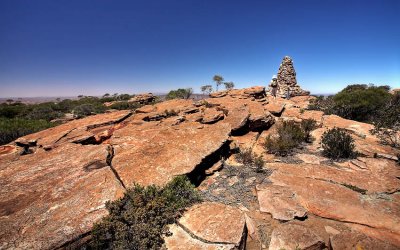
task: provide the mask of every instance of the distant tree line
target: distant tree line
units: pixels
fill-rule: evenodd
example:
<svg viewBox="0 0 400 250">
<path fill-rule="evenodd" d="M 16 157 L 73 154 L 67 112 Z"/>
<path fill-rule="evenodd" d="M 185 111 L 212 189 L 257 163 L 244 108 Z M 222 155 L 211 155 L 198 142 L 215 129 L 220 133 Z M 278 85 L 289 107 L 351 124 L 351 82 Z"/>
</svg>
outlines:
<svg viewBox="0 0 400 250">
<path fill-rule="evenodd" d="M 61 123 L 56 121 L 64 118 L 68 112 L 76 118 L 81 118 L 89 115 L 103 113 L 109 109 L 134 109 L 138 107 L 138 105 L 134 103 L 129 103 L 128 101 L 132 96 L 128 94 L 106 94 L 101 97 L 98 97 L 79 95 L 77 100 L 66 99 L 62 100 L 59 99 L 55 102 L 47 102 L 35 104 L 26 104 L 10 99 L 5 103 L 0 104 L 0 145 L 8 143 L 19 137 L 45 129 L 46 129 Z M 118 101 L 107 108 L 103 103 Z"/>
</svg>

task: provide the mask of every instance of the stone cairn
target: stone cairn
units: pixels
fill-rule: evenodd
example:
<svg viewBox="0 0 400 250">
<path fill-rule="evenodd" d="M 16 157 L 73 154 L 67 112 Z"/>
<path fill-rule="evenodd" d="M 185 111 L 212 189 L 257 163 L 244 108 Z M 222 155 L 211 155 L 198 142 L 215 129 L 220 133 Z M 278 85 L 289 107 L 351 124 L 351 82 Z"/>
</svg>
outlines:
<svg viewBox="0 0 400 250">
<path fill-rule="evenodd" d="M 294 68 L 292 59 L 288 56 L 285 56 L 282 61 L 279 68 L 277 75 L 277 77 L 273 77 L 269 86 L 268 93 L 271 94 L 272 90 L 271 84 L 275 81 L 278 85 L 277 97 L 286 97 L 288 88 L 289 88 L 291 97 L 296 96 L 301 96 L 308 95 L 311 93 L 308 91 L 306 91 L 302 89 L 301 88 L 297 83 L 296 77 L 296 73 Z"/>
</svg>

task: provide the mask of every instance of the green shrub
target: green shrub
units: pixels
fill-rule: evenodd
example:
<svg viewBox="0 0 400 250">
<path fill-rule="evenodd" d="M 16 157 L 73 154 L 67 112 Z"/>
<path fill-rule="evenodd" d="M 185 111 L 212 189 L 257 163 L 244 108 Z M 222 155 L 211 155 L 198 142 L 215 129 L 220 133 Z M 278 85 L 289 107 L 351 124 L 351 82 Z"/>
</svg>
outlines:
<svg viewBox="0 0 400 250">
<path fill-rule="evenodd" d="M 255 169 L 257 173 L 258 172 L 262 172 L 265 164 L 265 162 L 262 157 L 263 156 L 258 156 L 257 154 L 253 153 L 251 149 L 249 148 L 245 149 L 240 149 L 238 153 L 235 156 L 236 160 L 240 163 L 245 164 L 243 165 L 249 166 Z"/>
<path fill-rule="evenodd" d="M 74 115 L 78 118 L 80 118 L 88 116 L 93 114 L 102 113 L 105 111 L 105 107 L 102 105 L 97 105 L 89 103 L 85 103 L 75 107 L 73 111 Z"/>
<path fill-rule="evenodd" d="M 172 90 L 167 94 L 166 98 L 167 100 L 176 99 L 189 99 L 193 92 L 193 89 L 191 88 L 183 89 L 181 88 L 176 90 Z"/>
<path fill-rule="evenodd" d="M 264 146 L 267 152 L 282 156 L 285 156 L 289 154 L 297 147 L 303 142 L 309 142 L 311 139 L 310 133 L 316 126 L 316 122 L 310 119 L 308 120 L 304 120 L 299 124 L 293 121 L 284 121 L 276 126 L 277 133 L 274 137 L 270 135 L 266 138 Z"/>
<path fill-rule="evenodd" d="M 388 86 L 379 86 L 379 87 L 372 85 L 369 86 L 365 85 L 349 85 L 344 89 L 333 97 L 334 103 L 334 110 L 335 114 L 348 119 L 365 122 L 371 121 L 376 112 L 383 108 L 390 99 L 391 97 Z"/>
<path fill-rule="evenodd" d="M 312 139 L 311 133 L 313 130 L 317 128 L 317 122 L 313 119 L 305 119 L 301 121 L 300 126 L 304 134 L 304 141 L 307 142 L 312 142 L 313 137 Z"/>
<path fill-rule="evenodd" d="M 322 136 L 322 141 L 323 155 L 335 160 L 342 158 L 352 158 L 356 156 L 356 152 L 353 150 L 355 149 L 354 140 L 344 129 L 338 128 L 334 128 L 324 132 Z"/>
<path fill-rule="evenodd" d="M 392 97 L 390 101 L 386 104 L 384 108 L 378 112 L 376 117 L 373 118 L 373 123 L 375 127 L 371 132 L 379 137 L 383 144 L 389 145 L 396 148 L 400 148 L 400 92 L 396 92 Z"/>
<path fill-rule="evenodd" d="M 58 124 L 51 123 L 45 120 L 31 120 L 19 118 L 8 119 L 6 118 L 0 118 L 0 145 L 6 144 L 22 136 L 43 130 L 52 127 Z"/>
<path fill-rule="evenodd" d="M 122 102 L 117 102 L 108 107 L 112 109 L 123 110 L 134 110 L 143 105 L 141 105 L 135 102 L 134 102 L 120 101 Z"/>
<path fill-rule="evenodd" d="M 92 249 L 160 249 L 163 243 L 163 236 L 168 234 L 166 226 L 175 222 L 181 215 L 186 208 L 195 203 L 200 201 L 200 197 L 186 176 L 180 176 L 175 178 L 163 188 L 152 186 L 144 187 L 137 185 L 127 191 L 124 197 L 116 201 L 107 203 L 105 207 L 109 210 L 109 215 L 102 219 L 102 221 L 94 225 L 91 235 L 92 237 L 87 246 Z"/>
</svg>

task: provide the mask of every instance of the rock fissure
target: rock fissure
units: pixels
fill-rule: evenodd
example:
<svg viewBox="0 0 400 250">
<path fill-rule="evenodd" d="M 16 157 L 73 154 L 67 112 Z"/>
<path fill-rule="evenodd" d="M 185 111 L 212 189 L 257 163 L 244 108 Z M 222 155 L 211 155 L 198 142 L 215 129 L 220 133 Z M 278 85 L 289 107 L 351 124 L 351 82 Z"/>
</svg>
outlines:
<svg viewBox="0 0 400 250">
<path fill-rule="evenodd" d="M 85 128 L 89 131 L 95 128 L 101 127 L 109 125 L 114 125 L 118 124 L 122 122 L 134 114 L 133 113 L 132 111 L 124 116 L 116 120 L 103 123 L 96 124 L 90 125 L 89 125 Z"/>
<path fill-rule="evenodd" d="M 203 238 L 197 235 L 191 231 L 181 223 L 178 221 L 175 223 L 183 230 L 193 238 L 200 241 L 204 243 L 211 244 L 230 245 L 234 244 L 232 242 L 214 241 L 210 241 Z M 240 248 L 238 249 L 244 249 L 240 247 L 243 245 L 243 244 L 245 237 L 243 237 L 247 235 L 247 228 L 245 225 L 243 232 L 242 238 L 240 243 L 238 247 Z"/>
<path fill-rule="evenodd" d="M 54 144 L 55 144 L 67 136 L 73 131 L 77 129 L 75 128 L 72 129 L 68 131 L 63 135 L 60 137 L 55 141 L 54 140 Z"/>
<path fill-rule="evenodd" d="M 220 160 L 222 159 L 226 159 L 228 158 L 230 154 L 230 150 L 229 146 L 231 142 L 230 140 L 226 140 L 221 146 L 219 149 L 204 158 L 203 159 L 190 173 L 186 174 L 190 180 L 195 186 L 199 186 L 203 180 L 204 180 L 207 175 L 205 170 L 209 169 Z"/>
<path fill-rule="evenodd" d="M 125 185 L 115 168 L 113 167 L 112 162 L 113 159 L 115 154 L 114 147 L 111 145 L 109 145 L 107 149 L 107 155 L 106 162 L 110 168 L 113 173 L 115 177 L 121 185 L 125 190 L 127 189 Z"/>
<path fill-rule="evenodd" d="M 364 195 L 366 194 L 368 190 L 363 189 L 353 185 L 345 183 L 342 183 L 336 182 L 332 180 L 320 178 L 318 178 L 306 176 L 305 178 L 317 180 L 327 182 L 333 184 L 342 186 L 349 189 L 353 191 Z"/>
</svg>

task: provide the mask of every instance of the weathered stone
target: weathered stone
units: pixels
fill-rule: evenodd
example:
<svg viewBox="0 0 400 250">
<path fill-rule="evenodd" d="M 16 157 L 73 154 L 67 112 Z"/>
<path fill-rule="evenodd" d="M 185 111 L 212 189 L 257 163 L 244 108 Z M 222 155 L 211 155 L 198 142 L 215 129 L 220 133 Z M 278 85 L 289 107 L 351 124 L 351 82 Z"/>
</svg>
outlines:
<svg viewBox="0 0 400 250">
<path fill-rule="evenodd" d="M 332 249 L 350 250 L 357 249 L 370 249 L 391 250 L 395 250 L 399 248 L 387 242 L 382 241 L 372 238 L 360 233 L 354 232 L 346 232 L 340 234 L 334 235 L 331 239 L 330 244 L 331 242 Z"/>
<path fill-rule="evenodd" d="M 179 224 L 197 237 L 211 243 L 218 243 L 233 244 L 238 247 L 242 245 L 246 236 L 245 225 L 245 217 L 242 211 L 237 208 L 218 203 L 210 202 L 207 202 L 192 206 L 188 210 L 179 220 Z"/>
<path fill-rule="evenodd" d="M 210 125 L 204 124 L 202 128 L 197 128 L 198 123 L 192 122 L 184 122 L 173 127 L 167 126 L 160 126 L 156 123 L 151 122 L 144 126 L 127 126 L 114 132 L 111 142 L 115 147 L 115 155 L 112 163 L 125 185 L 129 187 L 136 183 L 144 185 L 156 184 L 157 185 L 164 185 L 175 176 L 189 173 L 195 169 L 205 158 L 221 148 L 228 140 L 231 128 L 228 124 L 222 123 L 218 123 Z"/>
<path fill-rule="evenodd" d="M 318 216 L 344 222 L 366 225 L 372 228 L 378 229 L 384 232 L 391 232 L 399 237 L 400 233 L 400 229 L 399 225 L 400 219 L 400 201 L 391 197 L 387 197 L 374 194 L 368 195 L 362 195 L 358 189 L 353 187 L 364 187 L 373 177 L 366 175 L 362 181 L 366 183 L 359 182 L 354 185 L 356 177 L 365 171 L 357 172 L 353 174 L 349 170 L 346 177 L 343 172 L 333 171 L 333 173 L 327 174 L 315 174 L 320 169 L 324 169 L 320 164 L 308 171 L 304 164 L 300 166 L 280 164 L 270 177 L 270 180 L 276 185 L 281 185 L 286 186 L 296 193 L 298 200 L 302 206 L 312 213 Z M 387 190 L 388 181 L 383 181 L 380 184 L 373 182 L 376 190 L 380 186 L 378 190 Z M 372 184 L 369 189 L 373 188 Z M 269 167 L 273 167 L 270 163 Z M 349 178 L 346 180 L 342 179 Z"/>
<path fill-rule="evenodd" d="M 294 249 L 310 249 L 317 250 L 321 249 L 321 250 L 325 248 L 325 244 L 321 237 L 317 235 L 309 229 L 303 226 L 295 224 L 287 223 L 288 224 L 283 224 L 277 227 L 273 232 L 271 237 L 271 241 L 269 246 L 269 250 Z"/>
<path fill-rule="evenodd" d="M 0 231 L 1 248 L 44 249 L 52 249 L 89 231 L 94 223 L 107 214 L 104 203 L 109 200 L 114 200 L 122 196 L 124 190 L 107 163 L 107 145 L 89 145 L 85 146 L 74 144 L 65 144 L 51 151 L 38 151 L 37 153 L 21 156 L 18 161 L 14 161 L 6 168 L 0 170 L 0 223 L 3 227 Z"/>
<path fill-rule="evenodd" d="M 201 122 L 201 123 L 206 124 L 212 124 L 217 122 L 220 120 L 224 119 L 224 114 L 222 111 L 218 110 L 215 108 L 209 108 L 211 109 L 207 109 L 203 112 L 203 116 Z"/>
<path fill-rule="evenodd" d="M 155 96 L 151 93 L 147 93 L 143 94 L 140 94 L 136 95 L 127 102 L 136 102 L 142 104 L 148 104 L 155 101 Z"/>
<path fill-rule="evenodd" d="M 296 157 L 303 161 L 304 163 L 315 164 L 320 164 L 322 160 L 323 161 L 328 160 L 328 159 L 323 157 L 310 154 L 296 154 Z"/>
<path fill-rule="evenodd" d="M 270 213 L 273 217 L 275 219 L 287 221 L 296 218 L 302 218 L 307 215 L 307 210 L 302 207 L 297 200 L 295 193 L 288 188 L 284 186 L 270 185 L 264 185 L 262 186 L 257 186 L 257 195 L 261 212 L 265 212 Z"/>
<path fill-rule="evenodd" d="M 232 129 L 232 133 L 238 132 L 239 131 L 244 127 L 246 126 L 248 119 L 250 116 L 249 110 L 245 105 L 241 107 L 234 108 L 228 111 L 227 117 L 224 120 L 225 123 L 229 123 L 230 124 Z"/>
<path fill-rule="evenodd" d="M 72 121 L 55 127 L 22 137 L 16 140 L 16 142 L 23 141 L 36 141 L 38 146 L 52 145 L 53 144 L 59 143 L 60 140 L 67 141 L 73 140 L 75 137 L 82 136 L 92 136 L 96 135 L 90 132 L 91 129 L 103 126 L 110 125 L 118 123 L 122 121 L 131 115 L 131 111 L 124 110 L 110 113 L 96 115 Z M 70 136 L 70 132 L 74 132 L 72 136 Z"/>
<path fill-rule="evenodd" d="M 285 107 L 285 103 L 283 101 L 277 102 L 279 101 L 276 101 L 281 99 L 278 99 L 274 100 L 273 100 L 266 105 L 265 106 L 266 109 L 271 113 L 276 116 L 280 116 L 282 113 Z"/>
<path fill-rule="evenodd" d="M 170 250 L 185 250 L 189 249 L 194 250 L 226 250 L 235 249 L 235 244 L 225 244 L 211 243 L 200 240 L 193 237 L 183 229 L 179 226 L 174 224 L 174 225 L 169 226 L 169 231 L 173 234 L 170 236 L 164 236 L 165 244 L 166 248 Z"/>
</svg>

